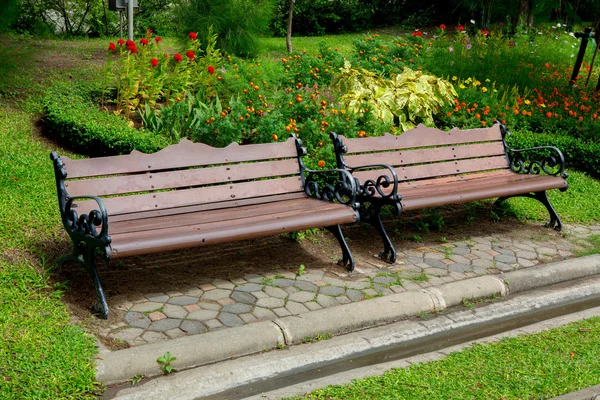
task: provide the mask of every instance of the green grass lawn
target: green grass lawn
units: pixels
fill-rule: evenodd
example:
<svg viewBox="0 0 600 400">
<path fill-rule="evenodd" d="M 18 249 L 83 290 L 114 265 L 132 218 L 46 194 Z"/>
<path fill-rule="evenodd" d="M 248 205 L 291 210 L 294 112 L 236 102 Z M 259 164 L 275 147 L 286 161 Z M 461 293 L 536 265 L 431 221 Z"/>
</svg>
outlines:
<svg viewBox="0 0 600 400">
<path fill-rule="evenodd" d="M 341 386 L 332 386 L 295 399 L 375 399 L 379 400 L 392 399 L 543 399 L 561 395 L 600 383 L 600 318 L 595 318 L 570 324 L 563 327 L 536 334 L 503 339 L 496 343 L 472 346 L 438 361 L 416 364 L 404 369 L 393 369 L 382 375 L 356 380 L 350 384 Z"/>
</svg>

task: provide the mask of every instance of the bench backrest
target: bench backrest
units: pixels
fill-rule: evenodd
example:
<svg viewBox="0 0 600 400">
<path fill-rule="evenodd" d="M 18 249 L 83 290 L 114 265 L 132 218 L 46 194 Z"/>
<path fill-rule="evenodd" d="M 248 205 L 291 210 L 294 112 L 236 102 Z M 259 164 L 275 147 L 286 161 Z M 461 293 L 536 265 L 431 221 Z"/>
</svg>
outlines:
<svg viewBox="0 0 600 400">
<path fill-rule="evenodd" d="M 110 216 L 135 212 L 153 211 L 195 205 L 200 209 L 217 208 L 260 202 L 271 196 L 282 196 L 292 198 L 304 196 L 298 158 L 296 139 L 291 136 L 286 142 L 240 146 L 236 142 L 224 148 L 216 148 L 184 139 L 179 144 L 173 145 L 153 154 L 146 154 L 136 151 L 126 155 L 74 160 L 67 157 L 61 157 L 67 176 L 65 186 L 69 196 L 79 196 L 94 195 L 102 198 Z M 78 203 L 79 215 L 98 207 L 94 201 L 82 201 Z"/>
<path fill-rule="evenodd" d="M 488 128 L 465 130 L 453 129 L 447 132 L 421 125 L 398 136 L 387 133 L 383 136 L 366 138 L 346 138 L 338 136 L 347 148 L 343 160 L 349 167 L 374 164 L 387 164 L 393 166 L 400 182 L 504 169 L 509 167 L 504 148 L 502 135 L 498 124 Z M 373 171 L 357 171 L 354 175 L 362 181 L 373 178 Z"/>
</svg>

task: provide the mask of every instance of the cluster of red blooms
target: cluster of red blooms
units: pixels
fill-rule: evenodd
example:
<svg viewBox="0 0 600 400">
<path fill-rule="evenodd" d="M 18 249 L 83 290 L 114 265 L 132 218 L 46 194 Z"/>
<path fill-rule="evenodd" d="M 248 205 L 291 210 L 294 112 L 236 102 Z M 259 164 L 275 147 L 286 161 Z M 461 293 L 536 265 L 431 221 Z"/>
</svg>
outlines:
<svg viewBox="0 0 600 400">
<path fill-rule="evenodd" d="M 416 30 L 412 32 L 412 36 L 415 37 L 421 37 L 423 36 L 423 32 L 418 30 Z"/>
</svg>

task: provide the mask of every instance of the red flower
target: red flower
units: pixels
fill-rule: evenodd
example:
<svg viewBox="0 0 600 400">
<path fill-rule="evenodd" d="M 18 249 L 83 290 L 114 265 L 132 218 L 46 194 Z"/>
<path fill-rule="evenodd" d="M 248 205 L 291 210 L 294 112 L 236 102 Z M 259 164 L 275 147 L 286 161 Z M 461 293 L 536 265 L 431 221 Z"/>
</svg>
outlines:
<svg viewBox="0 0 600 400">
<path fill-rule="evenodd" d="M 489 36 L 489 31 L 487 30 L 482 30 L 481 33 L 485 36 Z"/>
<path fill-rule="evenodd" d="M 190 60 L 195 58 L 195 55 L 193 51 L 192 50 L 188 50 L 186 53 L 186 55 Z"/>
<path fill-rule="evenodd" d="M 215 73 L 215 68 L 213 66 L 209 65 L 207 69 L 208 69 L 208 71 L 211 75 Z"/>
<path fill-rule="evenodd" d="M 136 46 L 134 45 L 132 46 L 128 46 L 128 50 L 132 52 L 133 53 L 138 53 L 138 50 Z"/>
<path fill-rule="evenodd" d="M 128 47 L 133 46 L 135 46 L 135 42 L 132 41 L 132 40 L 128 40 L 127 39 L 126 44 Z"/>
<path fill-rule="evenodd" d="M 115 43 L 111 42 L 109 44 L 108 50 L 110 51 L 114 51 L 116 50 L 116 46 Z"/>
<path fill-rule="evenodd" d="M 191 40 L 196 40 L 197 36 L 195 32 L 190 32 L 189 35 L 188 35 Z"/>
<path fill-rule="evenodd" d="M 120 39 L 116 42 L 120 45 L 126 44 L 124 43 L 126 42 L 122 39 Z"/>
<path fill-rule="evenodd" d="M 158 42 L 162 41 L 162 38 L 157 36 L 155 39 L 156 43 L 160 43 Z"/>
<path fill-rule="evenodd" d="M 174 55 L 174 60 L 175 58 L 176 62 L 179 62 L 183 60 L 182 56 L 181 55 L 177 53 L 177 54 Z"/>
<path fill-rule="evenodd" d="M 551 118 L 552 116 L 552 111 L 551 113 L 550 111 L 546 113 L 547 118 Z"/>
<path fill-rule="evenodd" d="M 446 29 L 446 25 L 445 24 L 441 24 L 440 27 L 440 29 L 445 30 Z"/>
<path fill-rule="evenodd" d="M 155 67 L 157 67 L 159 63 L 158 59 L 154 58 L 153 57 L 150 61 L 152 66 Z"/>
<path fill-rule="evenodd" d="M 142 38 L 140 41 L 141 44 L 144 45 L 148 45 L 149 43 L 147 39 L 146 38 Z"/>
<path fill-rule="evenodd" d="M 462 32 L 466 30 L 465 29 L 464 26 L 460 25 L 459 24 L 457 29 Z"/>
<path fill-rule="evenodd" d="M 413 37 L 422 37 L 423 33 L 420 31 L 413 31 L 412 34 Z"/>
</svg>

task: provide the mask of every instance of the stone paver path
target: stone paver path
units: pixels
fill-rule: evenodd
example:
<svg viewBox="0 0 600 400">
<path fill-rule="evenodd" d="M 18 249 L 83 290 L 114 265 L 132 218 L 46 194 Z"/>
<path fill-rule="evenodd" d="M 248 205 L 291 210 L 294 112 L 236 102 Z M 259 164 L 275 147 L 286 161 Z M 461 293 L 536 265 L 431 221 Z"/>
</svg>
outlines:
<svg viewBox="0 0 600 400">
<path fill-rule="evenodd" d="M 300 275 L 285 271 L 263 274 L 249 274 L 231 281 L 219 279 L 178 292 L 148 293 L 142 300 L 116 305 L 120 309 L 127 311 L 123 321 L 100 331 L 100 335 L 112 339 L 121 340 L 133 346 L 247 324 L 292 315 L 297 315 L 320 309 L 410 290 L 417 290 L 426 287 L 488 274 L 497 274 L 575 256 L 578 246 L 572 239 L 582 239 L 593 234 L 600 234 L 600 226 L 569 225 L 564 230 L 570 240 L 557 235 L 515 240 L 500 236 L 473 237 L 469 240 L 418 247 L 398 253 L 396 265 L 366 262 L 360 264 L 353 273 L 339 276 L 326 276 L 323 271 L 308 268 Z M 402 249 L 402 243 L 397 247 Z"/>
</svg>

